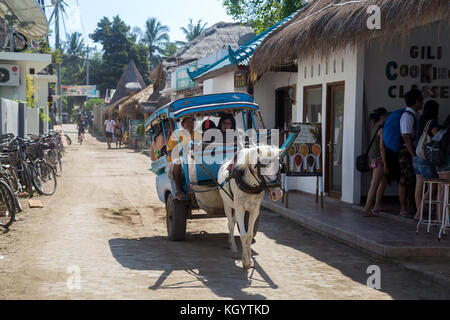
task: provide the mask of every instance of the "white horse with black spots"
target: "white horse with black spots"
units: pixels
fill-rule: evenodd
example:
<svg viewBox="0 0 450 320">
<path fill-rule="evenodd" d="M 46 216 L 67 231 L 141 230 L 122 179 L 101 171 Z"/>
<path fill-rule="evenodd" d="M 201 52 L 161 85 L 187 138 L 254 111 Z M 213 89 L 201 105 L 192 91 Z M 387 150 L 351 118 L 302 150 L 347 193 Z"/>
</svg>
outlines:
<svg viewBox="0 0 450 320">
<path fill-rule="evenodd" d="M 282 191 L 279 184 L 281 169 L 279 158 L 281 150 L 277 147 L 271 146 L 259 146 L 240 150 L 235 159 L 226 162 L 221 166 L 218 177 L 218 184 L 224 184 L 220 192 L 223 202 L 226 215 L 228 219 L 229 235 L 229 243 L 231 247 L 233 258 L 238 258 L 238 251 L 234 235 L 234 228 L 236 223 L 238 224 L 242 246 L 242 253 L 243 267 L 247 270 L 253 266 L 251 246 L 254 234 L 254 226 L 260 212 L 260 207 L 266 191 L 269 191 L 270 195 L 272 201 L 278 201 L 282 196 Z M 246 230 L 245 223 L 245 215 L 247 212 L 249 216 L 248 221 L 248 230 Z"/>
</svg>

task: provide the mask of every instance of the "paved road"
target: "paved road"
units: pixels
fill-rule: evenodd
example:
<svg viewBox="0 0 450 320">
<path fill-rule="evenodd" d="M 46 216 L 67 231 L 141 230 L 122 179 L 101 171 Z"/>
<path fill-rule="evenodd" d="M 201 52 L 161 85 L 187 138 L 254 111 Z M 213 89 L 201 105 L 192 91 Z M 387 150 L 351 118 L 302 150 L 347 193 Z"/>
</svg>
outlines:
<svg viewBox="0 0 450 320">
<path fill-rule="evenodd" d="M 0 299 L 312 299 L 388 299 L 449 298 L 448 289 L 430 281 L 419 274 L 406 270 L 388 261 L 373 257 L 303 228 L 272 213 L 262 212 L 260 230 L 253 248 L 257 267 L 248 272 L 243 270 L 241 261 L 233 260 L 227 247 L 226 219 L 189 221 L 187 241 L 182 243 L 167 242 L 166 238 L 164 206 L 159 202 L 155 193 L 155 177 L 148 171 L 149 159 L 145 156 L 127 149 L 107 150 L 105 145 L 89 135 L 84 144 L 70 146 L 64 161 L 64 176 L 58 180 L 58 190 L 54 196 L 41 199 L 45 206 L 43 209 L 27 209 L 9 233 L 0 235 Z M 381 291 L 366 286 L 368 275 L 366 271 L 371 264 L 381 267 Z M 76 143 L 74 126 L 68 126 L 72 138 Z"/>
</svg>

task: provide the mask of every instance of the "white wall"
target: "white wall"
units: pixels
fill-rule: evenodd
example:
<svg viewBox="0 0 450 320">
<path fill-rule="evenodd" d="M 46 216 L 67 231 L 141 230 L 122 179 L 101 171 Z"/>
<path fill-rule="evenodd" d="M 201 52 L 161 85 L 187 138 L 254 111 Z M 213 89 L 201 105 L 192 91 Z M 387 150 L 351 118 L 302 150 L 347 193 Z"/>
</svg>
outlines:
<svg viewBox="0 0 450 320">
<path fill-rule="evenodd" d="M 298 77 L 296 73 L 278 72 L 268 72 L 255 84 L 254 91 L 255 102 L 261 107 L 261 111 L 264 122 L 267 128 L 275 128 L 275 106 L 276 100 L 275 93 L 277 89 L 290 86 L 296 85 L 298 81 Z M 295 111 L 299 101 L 297 96 L 296 104 L 293 104 L 293 121 L 295 122 L 299 120 Z"/>
<path fill-rule="evenodd" d="M 37 108 L 28 108 L 27 111 L 27 134 L 34 134 L 38 135 L 39 133 L 39 109 Z"/>
<path fill-rule="evenodd" d="M 326 112 L 327 90 L 327 84 L 345 81 L 344 113 L 344 129 L 342 171 L 342 201 L 350 203 L 360 203 L 361 174 L 355 170 L 355 157 L 360 154 L 361 148 L 361 143 L 360 139 L 362 132 L 361 121 L 362 117 L 364 66 L 364 55 L 362 50 L 352 50 L 348 49 L 331 55 L 327 59 L 313 58 L 302 60 L 299 65 L 297 92 L 297 105 L 295 109 L 296 119 L 303 120 L 303 95 L 305 86 L 322 85 L 322 104 L 323 146 L 325 146 L 327 117 Z M 311 193 L 315 193 L 316 183 L 316 178 L 305 178 L 290 178 L 296 181 L 296 186 L 299 190 Z M 325 156 L 322 163 L 325 168 Z"/>
<path fill-rule="evenodd" d="M 220 75 L 214 78 L 206 80 L 203 83 L 203 94 L 226 93 L 235 91 L 234 82 L 234 71 L 232 71 Z"/>
</svg>

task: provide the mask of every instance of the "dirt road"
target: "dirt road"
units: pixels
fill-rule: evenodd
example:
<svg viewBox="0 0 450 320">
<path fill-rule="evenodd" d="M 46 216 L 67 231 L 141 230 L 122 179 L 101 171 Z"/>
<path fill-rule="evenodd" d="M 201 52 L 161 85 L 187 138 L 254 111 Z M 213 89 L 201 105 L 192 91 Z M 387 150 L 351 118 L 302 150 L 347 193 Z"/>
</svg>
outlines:
<svg viewBox="0 0 450 320">
<path fill-rule="evenodd" d="M 312 299 L 382 299 L 449 298 L 448 289 L 387 261 L 375 258 L 300 227 L 269 212 L 262 212 L 259 234 L 253 247 L 256 267 L 249 272 L 243 271 L 241 261 L 233 260 L 227 247 L 227 228 L 225 219 L 189 221 L 187 242 L 175 243 L 166 240 L 165 211 L 155 192 L 155 178 L 148 169 L 150 165 L 148 157 L 127 149 L 108 151 L 105 144 L 88 135 L 82 147 L 77 144 L 74 125 L 67 128 L 75 143 L 70 147 L 64 161 L 64 176 L 59 179 L 57 192 L 53 197 L 40 198 L 44 204 L 44 209 L 26 209 L 8 233 L 0 235 L 0 299 Z M 381 270 L 381 291 L 367 287 L 367 267 L 377 264 Z"/>
</svg>

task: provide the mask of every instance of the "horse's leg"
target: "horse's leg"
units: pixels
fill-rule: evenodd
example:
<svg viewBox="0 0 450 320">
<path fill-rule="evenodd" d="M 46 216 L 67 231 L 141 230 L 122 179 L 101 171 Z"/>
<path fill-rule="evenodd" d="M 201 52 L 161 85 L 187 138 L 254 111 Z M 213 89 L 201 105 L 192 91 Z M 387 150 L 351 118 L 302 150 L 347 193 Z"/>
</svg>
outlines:
<svg viewBox="0 0 450 320">
<path fill-rule="evenodd" d="M 247 246 L 248 240 L 248 233 L 245 227 L 245 210 L 241 207 L 236 207 L 236 208 L 235 212 L 237 221 L 239 226 L 241 243 L 242 245 L 242 253 L 243 267 L 247 270 L 251 268 L 250 262 L 249 259 Z"/>
<path fill-rule="evenodd" d="M 233 215 L 233 209 L 226 205 L 224 207 L 225 211 L 228 221 L 228 230 L 229 228 L 228 242 L 231 248 L 233 258 L 238 258 L 238 251 L 234 235 L 234 229 L 235 223 Z"/>
<path fill-rule="evenodd" d="M 254 234 L 254 226 L 259 214 L 259 210 L 255 209 L 250 211 L 249 212 L 249 229 L 247 230 L 248 234 L 247 243 L 247 247 L 246 247 L 248 251 L 247 254 L 248 256 L 250 261 L 250 265 L 253 266 L 252 255 L 252 251 L 251 247 Z"/>
</svg>

